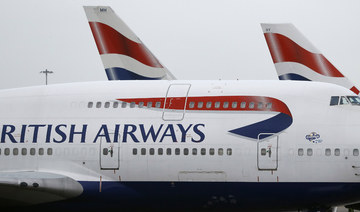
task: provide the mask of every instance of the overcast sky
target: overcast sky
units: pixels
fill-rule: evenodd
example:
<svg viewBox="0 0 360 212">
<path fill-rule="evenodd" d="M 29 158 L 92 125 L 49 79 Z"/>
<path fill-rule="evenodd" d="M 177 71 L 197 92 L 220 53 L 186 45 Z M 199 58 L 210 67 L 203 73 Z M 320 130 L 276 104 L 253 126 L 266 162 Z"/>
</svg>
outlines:
<svg viewBox="0 0 360 212">
<path fill-rule="evenodd" d="M 44 84 L 45 80 L 40 71 L 47 69 L 56 72 L 49 77 L 49 84 L 88 81 L 107 80 L 105 73 L 82 6 L 87 5 L 109 5 L 119 15 L 166 67 L 179 79 L 247 79 L 277 80 L 277 76 L 259 23 L 292 23 L 345 75 L 359 87 L 360 79 L 360 0 L 301 0 L 296 1 L 288 0 L 170 0 L 76 0 L 2 0 L 0 16 L 0 66 L 1 70 L 0 89 Z"/>
</svg>

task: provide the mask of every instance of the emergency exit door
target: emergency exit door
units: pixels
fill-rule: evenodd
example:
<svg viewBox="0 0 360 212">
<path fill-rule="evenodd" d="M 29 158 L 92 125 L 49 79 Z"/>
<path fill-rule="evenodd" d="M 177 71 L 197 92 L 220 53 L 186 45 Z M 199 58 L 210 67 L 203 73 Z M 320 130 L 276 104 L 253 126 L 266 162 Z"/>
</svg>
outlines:
<svg viewBox="0 0 360 212">
<path fill-rule="evenodd" d="M 257 155 L 258 163 L 258 169 L 261 170 L 277 170 L 278 166 L 278 136 L 274 136 L 273 134 L 265 133 L 263 134 L 259 134 L 258 141 Z M 263 138 L 266 137 L 268 138 Z"/>
<path fill-rule="evenodd" d="M 188 93 L 190 88 L 190 84 L 173 84 L 169 86 L 166 96 L 163 113 L 163 120 L 172 121 L 178 121 L 183 119 L 185 114 L 187 99 Z"/>
</svg>

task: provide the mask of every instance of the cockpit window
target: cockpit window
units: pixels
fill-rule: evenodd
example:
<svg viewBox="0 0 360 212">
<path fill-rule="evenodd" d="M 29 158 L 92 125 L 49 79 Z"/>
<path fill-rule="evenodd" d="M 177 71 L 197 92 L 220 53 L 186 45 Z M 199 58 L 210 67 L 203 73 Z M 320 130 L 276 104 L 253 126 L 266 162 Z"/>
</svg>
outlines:
<svg viewBox="0 0 360 212">
<path fill-rule="evenodd" d="M 352 105 L 360 105 L 360 97 L 358 96 L 347 96 L 347 98 L 350 102 Z"/>
<path fill-rule="evenodd" d="M 345 105 L 349 104 L 348 99 L 347 101 L 346 97 L 342 96 L 340 99 L 340 105 Z"/>
<path fill-rule="evenodd" d="M 338 105 L 339 100 L 339 96 L 332 96 L 330 102 L 330 106 L 337 105 Z"/>
</svg>

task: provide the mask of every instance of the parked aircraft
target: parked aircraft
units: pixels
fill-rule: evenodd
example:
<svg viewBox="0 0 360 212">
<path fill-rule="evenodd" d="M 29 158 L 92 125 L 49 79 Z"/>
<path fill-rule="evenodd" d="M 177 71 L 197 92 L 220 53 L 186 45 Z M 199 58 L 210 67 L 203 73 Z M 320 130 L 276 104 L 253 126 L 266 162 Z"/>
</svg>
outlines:
<svg viewBox="0 0 360 212">
<path fill-rule="evenodd" d="M 346 88 L 328 83 L 295 81 L 237 81 L 127 80 L 62 84 L 0 90 L 0 197 L 2 205 L 63 205 L 94 207 L 98 205 L 102 208 L 113 207 L 120 209 L 175 209 L 189 210 L 193 209 L 274 210 L 325 209 L 360 201 L 360 174 L 358 137 L 360 109 L 357 104 L 345 104 L 338 101 L 344 97 L 360 102 L 359 98 Z M 109 7 L 95 7 L 101 12 Z"/>
</svg>

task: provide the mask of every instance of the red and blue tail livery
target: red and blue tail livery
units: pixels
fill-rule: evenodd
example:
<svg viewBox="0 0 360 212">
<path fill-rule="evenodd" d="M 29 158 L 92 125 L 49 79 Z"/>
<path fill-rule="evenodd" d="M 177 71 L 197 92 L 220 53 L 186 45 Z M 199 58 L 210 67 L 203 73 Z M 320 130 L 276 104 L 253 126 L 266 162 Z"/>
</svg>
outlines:
<svg viewBox="0 0 360 212">
<path fill-rule="evenodd" d="M 95 42 L 103 63 L 107 76 L 109 80 L 148 80 L 171 79 L 176 79 L 160 62 L 131 30 L 114 12 L 110 7 L 102 6 L 95 7 L 91 6 L 86 6 L 84 7 Z"/>
<path fill-rule="evenodd" d="M 280 80 L 291 80 L 314 81 L 333 83 L 348 88 L 356 94 L 359 94 L 359 90 L 355 87 L 353 83 L 344 76 L 336 67 L 332 65 L 314 45 L 291 24 L 261 24 L 268 47 Z"/>
</svg>

